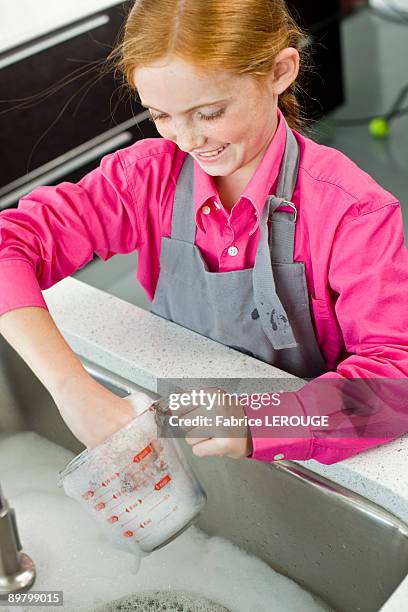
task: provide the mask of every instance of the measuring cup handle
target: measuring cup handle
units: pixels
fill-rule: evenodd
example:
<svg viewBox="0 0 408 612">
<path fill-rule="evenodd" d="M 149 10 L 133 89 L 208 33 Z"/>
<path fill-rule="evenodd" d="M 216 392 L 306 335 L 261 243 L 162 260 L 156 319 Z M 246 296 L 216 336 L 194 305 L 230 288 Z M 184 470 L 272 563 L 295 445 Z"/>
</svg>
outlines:
<svg viewBox="0 0 408 612">
<path fill-rule="evenodd" d="M 159 437 L 174 438 L 175 430 L 181 431 L 179 427 L 172 425 L 171 427 L 169 424 L 169 417 L 172 413 L 169 407 L 169 397 L 162 397 L 152 403 L 150 409 L 154 411 L 154 415 L 155 419 L 158 429 Z M 180 438 L 180 435 L 176 436 Z"/>
</svg>

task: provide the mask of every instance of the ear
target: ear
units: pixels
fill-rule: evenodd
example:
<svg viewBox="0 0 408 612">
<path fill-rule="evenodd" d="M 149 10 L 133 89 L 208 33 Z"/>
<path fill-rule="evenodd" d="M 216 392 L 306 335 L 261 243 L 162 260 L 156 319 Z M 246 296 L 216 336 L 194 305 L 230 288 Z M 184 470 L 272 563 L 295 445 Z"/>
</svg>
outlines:
<svg viewBox="0 0 408 612">
<path fill-rule="evenodd" d="M 280 95 L 294 82 L 299 72 L 300 57 L 298 52 L 295 48 L 289 47 L 284 49 L 276 56 L 274 66 L 271 73 L 272 81 L 272 87 L 274 95 Z"/>
</svg>

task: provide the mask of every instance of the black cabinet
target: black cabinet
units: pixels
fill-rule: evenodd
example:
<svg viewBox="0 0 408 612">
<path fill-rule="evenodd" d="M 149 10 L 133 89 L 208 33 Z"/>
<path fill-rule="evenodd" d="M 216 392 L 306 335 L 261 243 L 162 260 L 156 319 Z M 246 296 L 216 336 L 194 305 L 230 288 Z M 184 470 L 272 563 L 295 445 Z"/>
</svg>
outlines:
<svg viewBox="0 0 408 612">
<path fill-rule="evenodd" d="M 308 33 L 313 62 L 314 66 L 311 73 L 307 74 L 302 86 L 301 102 L 305 110 L 305 114 L 312 119 L 317 120 L 344 102 L 344 90 L 342 66 L 340 27 L 342 13 L 340 0 L 286 0 L 287 6 L 299 25 Z"/>
<path fill-rule="evenodd" d="M 129 1 L 88 17 L 0 55 L 0 87 L 2 101 L 0 107 L 0 209 L 16 205 L 19 199 L 39 184 L 55 184 L 64 180 L 75 181 L 97 166 L 102 156 L 111 151 L 128 145 L 141 138 L 159 136 L 154 125 L 147 120 L 147 113 L 114 78 L 112 73 L 102 69 L 106 56 L 115 43 L 129 7 Z"/>
</svg>

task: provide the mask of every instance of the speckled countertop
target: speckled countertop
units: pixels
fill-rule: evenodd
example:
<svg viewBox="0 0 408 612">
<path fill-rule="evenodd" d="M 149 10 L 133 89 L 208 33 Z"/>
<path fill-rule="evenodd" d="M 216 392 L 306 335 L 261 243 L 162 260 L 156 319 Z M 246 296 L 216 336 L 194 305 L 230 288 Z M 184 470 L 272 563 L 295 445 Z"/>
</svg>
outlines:
<svg viewBox="0 0 408 612">
<path fill-rule="evenodd" d="M 121 376 L 153 392 L 157 392 L 157 380 L 161 378 L 183 378 L 212 379 L 215 386 L 217 379 L 242 379 L 245 386 L 238 391 L 255 392 L 256 388 L 251 389 L 250 379 L 279 379 L 280 390 L 295 390 L 303 386 L 304 382 L 273 367 L 208 339 L 75 279 L 67 278 L 43 293 L 51 314 L 60 330 L 71 347 L 76 353 Z M 408 525 L 408 436 L 332 465 L 324 465 L 312 460 L 297 463 L 367 498 L 390 511 Z M 408 600 L 408 577 L 399 587 L 381 610 L 390 612 L 406 608 Z"/>
</svg>

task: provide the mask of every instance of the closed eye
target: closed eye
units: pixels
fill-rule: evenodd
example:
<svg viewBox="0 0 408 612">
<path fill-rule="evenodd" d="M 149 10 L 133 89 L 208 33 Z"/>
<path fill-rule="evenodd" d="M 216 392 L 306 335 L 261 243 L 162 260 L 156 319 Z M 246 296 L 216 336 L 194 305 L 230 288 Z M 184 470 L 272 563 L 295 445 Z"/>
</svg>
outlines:
<svg viewBox="0 0 408 612">
<path fill-rule="evenodd" d="M 224 114 L 225 110 L 223 109 L 219 111 L 210 115 L 205 115 L 201 114 L 201 118 L 205 120 L 212 120 L 216 119 L 220 117 Z M 167 116 L 165 115 L 154 115 L 150 113 L 149 121 L 154 121 L 163 120 L 167 118 Z"/>
</svg>

